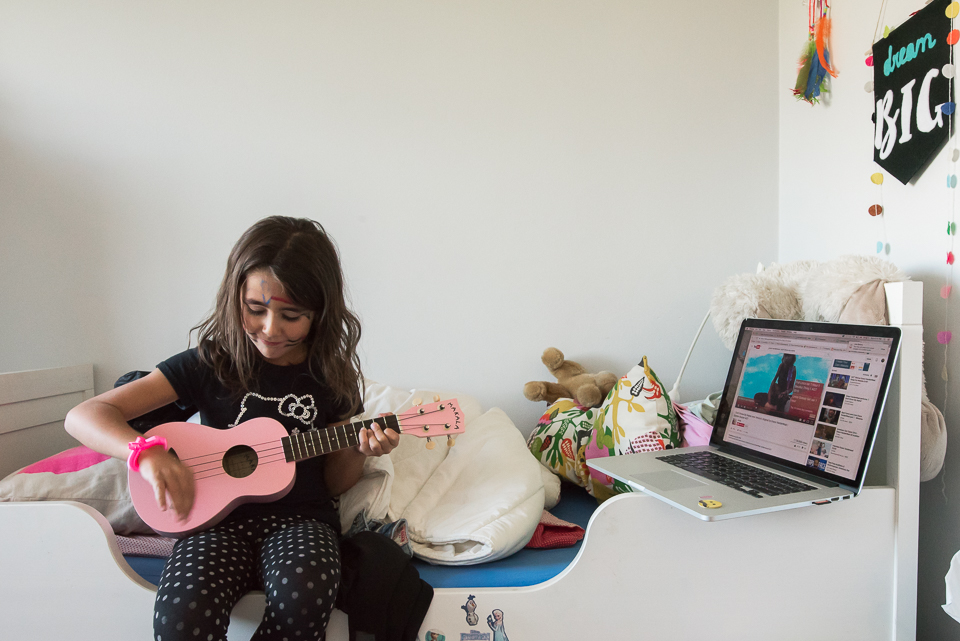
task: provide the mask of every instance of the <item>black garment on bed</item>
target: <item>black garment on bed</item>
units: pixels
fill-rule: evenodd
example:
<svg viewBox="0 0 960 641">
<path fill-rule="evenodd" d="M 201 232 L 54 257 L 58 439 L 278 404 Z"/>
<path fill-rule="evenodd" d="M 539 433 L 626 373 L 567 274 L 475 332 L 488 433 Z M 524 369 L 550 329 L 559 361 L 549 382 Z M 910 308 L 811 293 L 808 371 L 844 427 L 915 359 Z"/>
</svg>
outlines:
<svg viewBox="0 0 960 641">
<path fill-rule="evenodd" d="M 335 605 L 349 617 L 350 641 L 414 641 L 432 600 L 433 588 L 419 577 L 419 573 L 401 547 L 388 537 L 373 531 L 364 531 L 341 541 L 340 547 L 341 567 L 341 582 Z"/>
<path fill-rule="evenodd" d="M 193 348 L 165 360 L 157 366 L 175 390 L 182 404 L 197 406 L 202 424 L 219 429 L 226 429 L 253 418 L 266 417 L 278 420 L 289 432 L 325 428 L 328 424 L 340 421 L 351 408 L 335 407 L 331 390 L 311 376 L 306 362 L 297 365 L 279 366 L 260 361 L 256 391 L 244 394 L 234 394 L 218 380 L 213 370 L 201 362 L 197 349 Z M 325 456 L 320 456 L 296 463 L 296 481 L 290 493 L 273 503 L 247 503 L 236 508 L 232 514 L 235 519 L 271 515 L 282 516 L 298 515 L 319 520 L 340 531 L 340 521 L 324 478 Z"/>
</svg>

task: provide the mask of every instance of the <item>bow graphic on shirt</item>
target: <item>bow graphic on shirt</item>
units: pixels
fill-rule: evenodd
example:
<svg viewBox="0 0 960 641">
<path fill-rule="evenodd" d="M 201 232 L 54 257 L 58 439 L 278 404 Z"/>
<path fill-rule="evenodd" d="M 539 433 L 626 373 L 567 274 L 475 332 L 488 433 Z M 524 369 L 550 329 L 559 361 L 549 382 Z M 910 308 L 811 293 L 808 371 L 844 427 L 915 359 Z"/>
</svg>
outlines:
<svg viewBox="0 0 960 641">
<path fill-rule="evenodd" d="M 291 393 L 279 398 L 273 397 L 265 397 L 249 391 L 241 401 L 241 409 L 235 421 L 228 427 L 233 427 L 239 424 L 243 415 L 248 411 L 247 402 L 251 397 L 267 402 L 277 402 L 277 412 L 282 416 L 294 418 L 302 423 L 310 429 L 314 429 L 314 422 L 318 413 L 313 396 L 308 394 L 299 397 Z"/>
</svg>

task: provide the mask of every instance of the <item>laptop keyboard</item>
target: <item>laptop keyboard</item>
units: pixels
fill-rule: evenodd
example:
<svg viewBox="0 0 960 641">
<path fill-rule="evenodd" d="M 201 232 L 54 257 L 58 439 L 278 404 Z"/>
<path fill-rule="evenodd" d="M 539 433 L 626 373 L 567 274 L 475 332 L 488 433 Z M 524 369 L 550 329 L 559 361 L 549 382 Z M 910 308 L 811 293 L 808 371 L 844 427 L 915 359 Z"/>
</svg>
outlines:
<svg viewBox="0 0 960 641">
<path fill-rule="evenodd" d="M 783 495 L 817 489 L 811 486 L 776 474 L 708 451 L 703 451 L 664 456 L 657 459 L 687 471 L 722 484 L 755 497 Z"/>
</svg>

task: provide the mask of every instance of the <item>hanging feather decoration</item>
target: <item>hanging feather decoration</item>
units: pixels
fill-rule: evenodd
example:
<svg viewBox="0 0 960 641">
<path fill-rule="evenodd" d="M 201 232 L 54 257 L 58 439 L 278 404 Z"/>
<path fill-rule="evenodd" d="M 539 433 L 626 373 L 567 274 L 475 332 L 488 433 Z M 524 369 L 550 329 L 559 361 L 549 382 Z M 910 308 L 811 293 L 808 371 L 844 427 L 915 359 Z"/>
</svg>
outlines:
<svg viewBox="0 0 960 641">
<path fill-rule="evenodd" d="M 797 82 L 792 92 L 797 98 L 813 105 L 819 103 L 820 95 L 829 91 L 826 76 L 836 77 L 837 73 L 830 65 L 830 58 L 828 47 L 831 25 L 828 15 L 829 7 L 825 0 L 809 0 L 809 34 L 808 41 L 800 58 Z"/>
<path fill-rule="evenodd" d="M 824 70 L 832 77 L 836 78 L 837 74 L 830 66 L 827 45 L 830 37 L 831 27 L 831 20 L 825 13 L 821 18 L 816 21 L 815 32 L 815 37 L 816 49 L 819 61 Z"/>
<path fill-rule="evenodd" d="M 810 76 L 813 64 L 813 60 L 817 58 L 815 41 L 811 37 L 800 58 L 798 77 L 793 93 L 799 100 L 806 100 L 812 104 L 815 102 L 815 96 L 808 96 L 808 85 L 810 82 Z M 815 88 L 817 97 L 820 91 L 819 83 L 815 83 Z"/>
</svg>

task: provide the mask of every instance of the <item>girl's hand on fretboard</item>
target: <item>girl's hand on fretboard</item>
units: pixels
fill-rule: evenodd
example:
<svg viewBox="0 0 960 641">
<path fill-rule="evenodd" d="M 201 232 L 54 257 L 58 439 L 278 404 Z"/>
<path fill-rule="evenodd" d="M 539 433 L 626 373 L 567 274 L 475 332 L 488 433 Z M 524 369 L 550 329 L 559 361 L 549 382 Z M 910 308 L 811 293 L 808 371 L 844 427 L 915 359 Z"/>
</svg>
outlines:
<svg viewBox="0 0 960 641">
<path fill-rule="evenodd" d="M 369 428 L 358 430 L 358 438 L 359 442 L 357 447 L 359 451 L 368 457 L 379 456 L 390 453 L 399 443 L 400 436 L 395 430 L 388 428 L 384 431 L 378 423 L 374 421 Z M 382 414 L 379 416 L 389 416 L 389 414 Z"/>
</svg>

